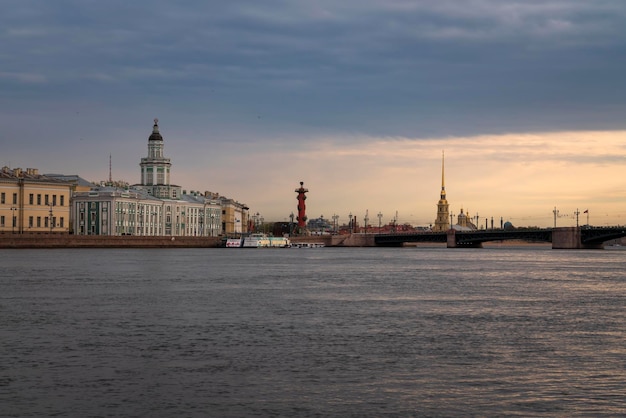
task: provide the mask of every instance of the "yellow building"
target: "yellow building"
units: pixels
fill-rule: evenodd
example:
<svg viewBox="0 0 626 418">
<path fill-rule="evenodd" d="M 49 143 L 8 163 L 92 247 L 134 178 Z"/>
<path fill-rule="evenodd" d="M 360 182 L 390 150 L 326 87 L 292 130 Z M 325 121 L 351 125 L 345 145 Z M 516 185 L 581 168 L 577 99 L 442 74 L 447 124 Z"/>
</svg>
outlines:
<svg viewBox="0 0 626 418">
<path fill-rule="evenodd" d="M 226 235 L 239 235 L 248 232 L 248 225 L 249 217 L 247 205 L 240 203 L 232 199 L 220 196 L 218 199 L 220 202 L 222 210 L 222 233 Z"/>
<path fill-rule="evenodd" d="M 29 168 L 25 170 L 18 168 L 11 169 L 4 166 L 0 172 L 0 234 L 13 233 L 19 234 L 36 233 L 70 233 L 70 199 L 73 184 L 66 182 L 40 175 L 37 169 Z"/>
</svg>

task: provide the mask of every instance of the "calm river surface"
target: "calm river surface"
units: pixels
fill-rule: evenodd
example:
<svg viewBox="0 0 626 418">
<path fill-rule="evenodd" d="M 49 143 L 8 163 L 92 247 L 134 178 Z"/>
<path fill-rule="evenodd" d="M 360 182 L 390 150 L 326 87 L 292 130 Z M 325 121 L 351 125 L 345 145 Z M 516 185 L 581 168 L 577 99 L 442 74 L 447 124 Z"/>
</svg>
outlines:
<svg viewBox="0 0 626 418">
<path fill-rule="evenodd" d="M 496 247 L 481 249 L 409 248 L 339 248 L 260 250 L 226 249 L 110 249 L 0 250 L 0 417 L 219 417 L 494 416 L 626 416 L 626 250 L 555 250 L 545 247 Z"/>
</svg>

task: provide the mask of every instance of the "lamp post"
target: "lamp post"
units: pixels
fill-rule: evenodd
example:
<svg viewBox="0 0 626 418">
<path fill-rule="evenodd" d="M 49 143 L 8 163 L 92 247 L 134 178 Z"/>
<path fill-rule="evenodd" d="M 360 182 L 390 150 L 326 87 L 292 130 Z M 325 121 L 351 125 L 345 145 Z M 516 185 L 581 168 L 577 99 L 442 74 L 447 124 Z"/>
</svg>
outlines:
<svg viewBox="0 0 626 418">
<path fill-rule="evenodd" d="M 339 216 L 337 214 L 333 214 L 332 218 L 333 220 L 333 230 L 336 235 L 338 227 L 338 222 Z"/>
<path fill-rule="evenodd" d="M 353 231 L 353 216 L 351 212 L 349 214 L 349 220 L 350 218 L 349 225 L 349 231 L 351 235 Z"/>
<path fill-rule="evenodd" d="M 291 212 L 289 216 L 290 220 L 289 231 L 289 235 L 292 236 L 293 234 L 293 230 L 294 216 L 295 216 L 293 212 Z"/>
<path fill-rule="evenodd" d="M 556 207 L 556 205 L 553 210 L 554 220 L 554 228 L 556 228 L 556 222 L 558 215 L 559 217 L 559 212 Z"/>
<path fill-rule="evenodd" d="M 381 224 L 383 215 L 379 210 L 379 213 L 377 215 L 379 222 L 379 227 L 378 232 L 380 235 L 381 231 Z"/>
</svg>

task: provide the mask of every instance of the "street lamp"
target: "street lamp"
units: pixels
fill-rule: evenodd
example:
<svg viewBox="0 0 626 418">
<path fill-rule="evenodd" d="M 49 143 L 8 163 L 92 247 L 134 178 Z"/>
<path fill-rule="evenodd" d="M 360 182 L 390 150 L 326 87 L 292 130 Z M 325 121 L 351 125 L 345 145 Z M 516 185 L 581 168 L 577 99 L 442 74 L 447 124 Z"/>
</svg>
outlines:
<svg viewBox="0 0 626 418">
<path fill-rule="evenodd" d="M 379 222 L 379 228 L 378 232 L 380 235 L 381 231 L 381 224 L 383 215 L 380 211 L 377 215 Z"/>
</svg>

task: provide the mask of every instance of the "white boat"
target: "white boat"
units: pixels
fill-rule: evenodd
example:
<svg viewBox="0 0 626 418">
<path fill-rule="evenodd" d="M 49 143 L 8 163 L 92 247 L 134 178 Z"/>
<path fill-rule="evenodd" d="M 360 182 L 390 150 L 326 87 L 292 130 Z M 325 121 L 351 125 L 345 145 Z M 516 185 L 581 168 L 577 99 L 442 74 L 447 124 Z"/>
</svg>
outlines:
<svg viewBox="0 0 626 418">
<path fill-rule="evenodd" d="M 290 246 L 290 242 L 288 238 L 284 237 L 270 237 L 265 234 L 261 233 L 253 233 L 243 238 L 242 248 L 284 248 Z"/>
</svg>

